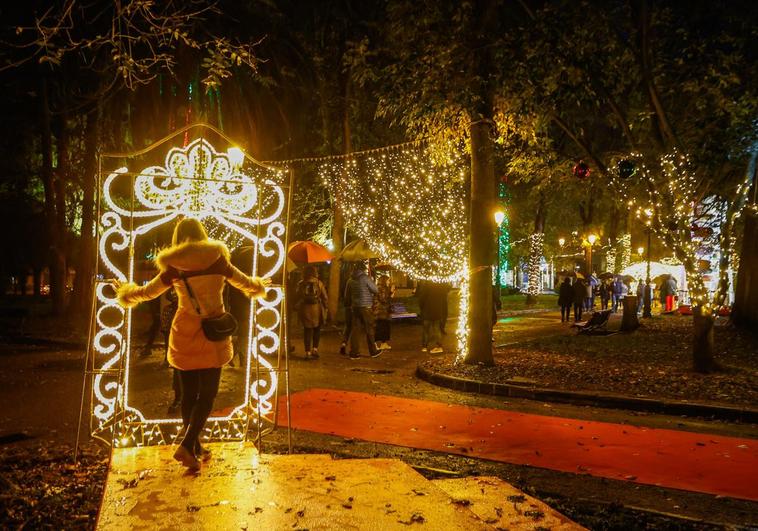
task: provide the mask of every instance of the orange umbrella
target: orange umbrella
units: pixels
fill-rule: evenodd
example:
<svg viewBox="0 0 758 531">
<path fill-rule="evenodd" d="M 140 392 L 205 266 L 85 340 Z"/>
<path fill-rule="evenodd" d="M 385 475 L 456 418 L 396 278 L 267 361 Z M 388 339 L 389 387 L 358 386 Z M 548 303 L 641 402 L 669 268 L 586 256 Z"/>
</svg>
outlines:
<svg viewBox="0 0 758 531">
<path fill-rule="evenodd" d="M 296 263 L 314 263 L 330 261 L 334 258 L 333 254 L 327 249 L 318 243 L 311 241 L 295 241 L 290 244 L 287 257 Z"/>
</svg>

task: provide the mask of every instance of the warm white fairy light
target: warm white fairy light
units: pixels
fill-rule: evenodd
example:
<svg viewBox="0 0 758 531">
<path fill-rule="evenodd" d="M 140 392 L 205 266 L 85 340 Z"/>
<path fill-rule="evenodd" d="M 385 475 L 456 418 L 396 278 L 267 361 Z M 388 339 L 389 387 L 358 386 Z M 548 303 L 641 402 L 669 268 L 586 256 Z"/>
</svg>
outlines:
<svg viewBox="0 0 758 531">
<path fill-rule="evenodd" d="M 468 168 L 466 160 L 459 154 L 453 154 L 442 162 L 424 147 L 417 145 L 404 145 L 395 149 L 354 155 L 325 161 L 319 167 L 319 174 L 341 207 L 347 225 L 387 262 L 415 278 L 441 282 L 461 283 L 461 313 L 459 317 L 459 328 L 463 338 L 459 356 L 465 356 L 468 314 L 467 221 L 465 205 L 465 178 Z"/>
<path fill-rule="evenodd" d="M 703 204 L 691 164 L 687 155 L 675 151 L 661 157 L 652 169 L 647 166 L 641 154 L 631 154 L 630 158 L 638 164 L 644 199 L 639 199 L 631 192 L 629 183 L 616 175 L 611 179 L 628 208 L 654 233 L 665 242 L 683 264 L 686 272 L 691 303 L 704 315 L 716 315 L 725 302 L 729 284 L 729 257 L 732 253 L 730 246 L 734 223 L 745 206 L 752 179 L 752 172 L 748 171 L 746 177 L 737 187 L 722 220 L 719 238 L 719 247 L 726 257 L 726 267 L 720 267 L 718 287 L 711 297 L 698 263 L 698 245 L 693 236 L 693 227 L 696 216 L 696 207 Z"/>
<path fill-rule="evenodd" d="M 99 257 L 109 276 L 121 281 L 133 281 L 135 265 L 134 252 L 135 241 L 159 226 L 185 216 L 201 219 L 213 237 L 254 246 L 252 270 L 255 275 L 270 278 L 281 273 L 285 257 L 285 224 L 283 218 L 287 202 L 283 186 L 285 171 L 252 164 L 244 166 L 244 156 L 231 150 L 227 154 L 218 152 L 204 139 L 197 139 L 183 148 L 172 148 L 167 154 L 164 167 L 152 166 L 132 175 L 125 167 L 109 174 L 103 184 Z M 95 329 L 91 341 L 96 356 L 93 383 L 93 403 L 94 435 L 111 430 L 113 445 L 124 446 L 171 443 L 166 429 L 182 421 L 176 418 L 148 419 L 128 401 L 131 327 L 131 310 L 124 310 L 118 304 L 109 280 L 102 280 L 96 286 Z M 274 398 L 278 385 L 277 369 L 264 357 L 277 355 L 281 344 L 283 288 L 272 284 L 264 299 L 251 301 L 247 358 L 245 395 L 242 404 L 223 417 L 211 417 L 203 436 L 204 440 L 241 440 L 249 427 L 259 425 L 259 416 L 271 415 L 275 407 Z M 132 179 L 128 190 L 134 195 L 124 197 L 124 179 Z M 254 363 L 258 366 L 259 379 L 253 381 Z M 133 204 L 133 208 L 125 208 L 123 204 Z"/>
<path fill-rule="evenodd" d="M 527 269 L 528 279 L 527 294 L 531 296 L 537 296 L 540 292 L 540 266 L 542 257 L 544 241 L 544 233 L 534 233 L 528 236 L 529 242 L 529 255 Z"/>
<path fill-rule="evenodd" d="M 614 272 L 620 271 L 628 267 L 631 262 L 632 252 L 631 237 L 631 233 L 624 233 L 617 239 L 617 256 L 613 264 Z M 616 261 L 620 262 L 616 268 Z"/>
</svg>

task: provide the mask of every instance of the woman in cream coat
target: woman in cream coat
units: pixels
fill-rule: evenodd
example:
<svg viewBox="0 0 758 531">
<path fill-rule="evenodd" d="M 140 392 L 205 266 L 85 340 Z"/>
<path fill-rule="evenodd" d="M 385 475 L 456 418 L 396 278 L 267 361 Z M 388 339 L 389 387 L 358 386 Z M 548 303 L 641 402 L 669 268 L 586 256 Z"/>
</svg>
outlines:
<svg viewBox="0 0 758 531">
<path fill-rule="evenodd" d="M 182 389 L 182 418 L 186 432 L 173 458 L 195 471 L 200 465 L 198 458 L 208 459 L 210 454 L 201 447 L 198 438 L 212 410 L 220 379 L 221 367 L 232 359 L 233 351 L 231 336 L 217 342 L 206 339 L 201 326 L 202 319 L 221 315 L 225 311 L 222 297 L 225 281 L 251 297 L 262 297 L 270 280 L 247 276 L 231 264 L 229 251 L 224 243 L 210 240 L 202 224 L 197 219 L 187 218 L 178 223 L 173 233 L 172 246 L 160 252 L 156 260 L 160 273 L 143 287 L 132 283 L 117 285 L 118 300 L 122 306 L 131 307 L 141 302 L 156 298 L 173 286 L 178 296 L 178 308 L 172 323 L 169 339 L 168 361 L 171 366 L 179 370 Z M 188 293 L 182 274 L 187 274 L 187 280 L 201 311 L 199 315 Z"/>
</svg>

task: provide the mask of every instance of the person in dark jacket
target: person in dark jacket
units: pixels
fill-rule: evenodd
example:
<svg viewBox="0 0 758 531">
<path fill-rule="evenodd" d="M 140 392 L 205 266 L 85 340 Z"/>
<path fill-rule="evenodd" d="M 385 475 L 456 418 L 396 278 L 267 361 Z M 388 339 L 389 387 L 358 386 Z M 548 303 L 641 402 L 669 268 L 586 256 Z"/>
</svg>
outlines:
<svg viewBox="0 0 758 531">
<path fill-rule="evenodd" d="M 601 300 L 601 306 L 602 310 L 607 310 L 611 296 L 611 288 L 607 280 L 603 280 L 600 285 L 599 291 Z"/>
<path fill-rule="evenodd" d="M 664 305 L 666 313 L 673 311 L 675 298 L 677 294 L 677 283 L 673 276 L 668 275 L 662 286 L 661 291 L 662 305 Z"/>
<path fill-rule="evenodd" d="M 364 331 L 370 356 L 375 358 L 382 353 L 376 346 L 374 336 L 374 328 L 375 324 L 373 310 L 374 299 L 378 292 L 377 287 L 371 278 L 366 274 L 366 265 L 362 262 L 358 262 L 355 266 L 351 279 L 349 288 L 351 295 L 352 331 L 350 340 L 351 346 L 349 358 L 354 360 L 360 357 L 359 337 L 357 333 L 361 326 Z"/>
<path fill-rule="evenodd" d="M 446 300 L 449 289 L 443 284 L 425 281 L 419 284 L 416 292 L 419 302 L 420 313 L 423 321 L 422 338 L 422 352 L 428 351 L 435 354 L 443 352 L 439 324 L 440 320 L 444 317 L 444 306 L 443 301 Z"/>
<path fill-rule="evenodd" d="M 612 285 L 612 312 L 615 313 L 617 312 L 619 304 L 623 297 L 624 290 L 624 286 L 622 281 L 620 277 L 616 277 Z"/>
<path fill-rule="evenodd" d="M 573 291 L 569 277 L 566 277 L 561 284 L 559 290 L 558 304 L 561 308 L 561 322 L 568 322 L 570 319 L 570 313 L 574 298 Z"/>
<path fill-rule="evenodd" d="M 637 309 L 637 313 L 641 313 L 643 309 L 644 303 L 645 294 L 647 287 L 644 279 L 640 278 L 637 286 L 636 293 L 638 300 Z"/>
<path fill-rule="evenodd" d="M 583 279 L 578 278 L 573 285 L 573 294 L 574 322 L 578 322 L 582 320 L 582 314 L 584 303 L 585 305 L 586 291 L 587 287 Z"/>
</svg>

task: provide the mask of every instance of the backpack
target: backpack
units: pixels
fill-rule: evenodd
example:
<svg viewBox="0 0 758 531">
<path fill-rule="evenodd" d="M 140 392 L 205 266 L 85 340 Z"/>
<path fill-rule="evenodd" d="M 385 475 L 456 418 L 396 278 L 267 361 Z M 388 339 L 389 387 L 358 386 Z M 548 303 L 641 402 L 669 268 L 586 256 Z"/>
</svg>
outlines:
<svg viewBox="0 0 758 531">
<path fill-rule="evenodd" d="M 303 302 L 307 304 L 318 304 L 319 300 L 318 286 L 316 282 L 308 282 L 304 284 L 303 293 Z"/>
</svg>

